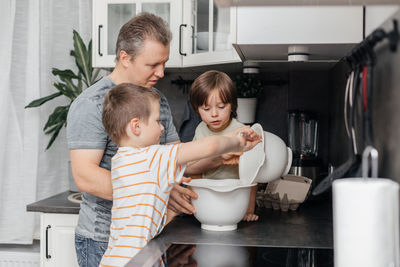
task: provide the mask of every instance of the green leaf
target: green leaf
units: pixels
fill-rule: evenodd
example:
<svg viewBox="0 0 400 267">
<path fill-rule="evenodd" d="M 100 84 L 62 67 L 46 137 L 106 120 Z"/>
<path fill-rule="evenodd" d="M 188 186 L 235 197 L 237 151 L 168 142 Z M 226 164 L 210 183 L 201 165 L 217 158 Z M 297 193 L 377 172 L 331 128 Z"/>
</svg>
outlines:
<svg viewBox="0 0 400 267">
<path fill-rule="evenodd" d="M 90 73 L 90 78 L 89 76 L 87 87 L 88 85 L 88 87 L 92 85 L 93 78 L 92 74 L 93 76 L 92 59 L 92 40 L 90 40 L 88 44 L 88 54 L 87 56 L 88 64 L 91 69 L 92 70 L 88 73 Z"/>
<path fill-rule="evenodd" d="M 62 80 L 65 84 L 65 90 L 66 96 L 70 98 L 72 100 L 76 98 L 80 93 L 81 91 L 78 90 L 77 86 L 73 83 L 71 79 L 62 79 Z"/>
<path fill-rule="evenodd" d="M 26 106 L 24 107 L 27 108 L 38 107 L 45 103 L 46 102 L 55 98 L 63 94 L 59 92 L 52 94 L 42 98 L 37 99 L 31 102 Z"/>
<path fill-rule="evenodd" d="M 55 125 L 62 124 L 64 124 L 65 120 L 66 120 L 69 108 L 69 104 L 68 106 L 60 106 L 55 108 L 52 114 L 51 113 L 43 129 L 43 131 L 45 131 L 49 128 Z M 50 131 L 51 134 L 51 128 L 49 131 Z M 48 134 L 47 132 L 44 133 Z"/>
<path fill-rule="evenodd" d="M 101 69 L 97 68 L 94 70 L 93 76 L 92 74 L 92 79 L 91 84 L 93 84 L 97 82 L 99 80 L 98 77 L 100 70 Z"/>
<path fill-rule="evenodd" d="M 55 127 L 53 132 L 54 132 L 52 136 L 49 141 L 48 146 L 47 144 L 46 150 L 48 150 L 54 142 L 63 126 L 63 124 L 60 124 Z"/>
<path fill-rule="evenodd" d="M 74 30 L 73 32 L 74 48 L 75 60 L 77 65 L 79 69 L 83 74 L 84 77 L 87 82 L 91 80 L 91 67 L 89 64 L 89 59 L 88 52 L 84 43 L 79 34 Z M 87 84 L 89 87 L 88 83 Z"/>
<path fill-rule="evenodd" d="M 83 88 L 83 86 L 82 79 L 80 79 L 82 78 L 78 79 L 78 83 L 76 87 L 76 96 L 78 96 L 81 92 L 82 94 Z M 79 73 L 80 77 L 81 77 L 81 73 Z"/>
<path fill-rule="evenodd" d="M 237 97 L 251 98 L 252 97 L 258 97 L 262 90 L 263 90 L 263 86 L 260 79 L 258 74 L 242 74 L 237 76 L 234 82 L 237 90 Z"/>
<path fill-rule="evenodd" d="M 58 83 L 54 82 L 53 85 L 55 87 L 65 96 L 71 99 L 71 100 L 75 99 L 75 93 L 69 88 L 68 88 L 66 83 Z"/>
<path fill-rule="evenodd" d="M 65 70 L 61 70 L 56 68 L 52 68 L 52 74 L 55 76 L 59 76 L 61 80 L 61 78 L 75 79 L 78 79 L 78 76 L 74 74 L 74 72 L 73 71 L 69 69 Z"/>
</svg>

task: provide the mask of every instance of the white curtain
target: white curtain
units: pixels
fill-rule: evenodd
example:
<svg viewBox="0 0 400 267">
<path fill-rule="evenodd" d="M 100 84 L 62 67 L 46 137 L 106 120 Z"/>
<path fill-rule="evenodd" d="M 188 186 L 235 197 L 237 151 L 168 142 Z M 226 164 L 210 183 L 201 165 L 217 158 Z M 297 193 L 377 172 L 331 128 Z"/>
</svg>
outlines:
<svg viewBox="0 0 400 267">
<path fill-rule="evenodd" d="M 67 98 L 60 97 L 45 104 L 41 108 L 24 109 L 25 105 L 35 99 L 46 96 L 57 91 L 51 84 L 56 79 L 51 73 L 52 67 L 76 70 L 75 63 L 69 53 L 73 47 L 72 32 L 74 28 L 87 44 L 91 37 L 91 21 L 92 15 L 91 0 L 1 0 L 0 17 L 0 25 L 1 31 L 0 42 L 0 137 L 2 143 L 0 147 L 0 243 L 21 244 L 31 244 L 33 239 L 39 237 L 39 218 L 38 214 L 26 211 L 26 205 L 61 192 L 68 190 L 68 161 L 69 157 L 64 128 L 50 150 L 45 150 L 50 137 L 44 134 L 42 130 L 48 117 L 56 106 L 68 103 Z"/>
</svg>

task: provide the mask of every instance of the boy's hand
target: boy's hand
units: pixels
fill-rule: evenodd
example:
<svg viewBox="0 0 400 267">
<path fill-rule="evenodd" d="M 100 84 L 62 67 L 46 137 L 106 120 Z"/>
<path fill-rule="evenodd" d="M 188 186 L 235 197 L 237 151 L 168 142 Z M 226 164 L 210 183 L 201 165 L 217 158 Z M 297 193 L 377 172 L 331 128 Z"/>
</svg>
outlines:
<svg viewBox="0 0 400 267">
<path fill-rule="evenodd" d="M 243 219 L 241 220 L 246 221 L 257 221 L 259 217 L 257 216 L 259 215 L 257 215 L 252 212 L 247 212 Z"/>
<path fill-rule="evenodd" d="M 240 145 L 243 152 L 245 152 L 252 149 L 254 147 L 259 143 L 260 143 L 262 138 L 252 129 L 249 127 L 243 127 L 238 129 L 240 129 L 238 136 L 240 139 Z"/>
</svg>

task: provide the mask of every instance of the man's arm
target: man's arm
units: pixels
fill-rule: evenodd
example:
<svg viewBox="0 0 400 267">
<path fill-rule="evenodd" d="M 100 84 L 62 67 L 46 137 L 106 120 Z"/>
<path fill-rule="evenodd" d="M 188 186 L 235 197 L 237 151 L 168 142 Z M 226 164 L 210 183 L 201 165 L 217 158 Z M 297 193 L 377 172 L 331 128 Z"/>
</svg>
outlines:
<svg viewBox="0 0 400 267">
<path fill-rule="evenodd" d="M 112 200 L 112 190 L 111 175 L 110 171 L 99 166 L 101 160 L 105 150 L 87 149 L 71 149 L 70 152 L 70 157 L 73 176 L 76 184 L 79 190 L 83 191 L 104 199 Z"/>
</svg>

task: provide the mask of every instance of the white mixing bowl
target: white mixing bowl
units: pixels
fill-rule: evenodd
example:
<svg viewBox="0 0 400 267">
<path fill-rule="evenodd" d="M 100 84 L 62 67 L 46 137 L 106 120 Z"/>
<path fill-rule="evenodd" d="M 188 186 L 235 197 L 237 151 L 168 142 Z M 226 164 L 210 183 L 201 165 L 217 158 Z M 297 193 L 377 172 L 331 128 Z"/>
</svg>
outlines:
<svg viewBox="0 0 400 267">
<path fill-rule="evenodd" d="M 239 179 L 193 179 L 188 183 L 184 183 L 192 188 L 194 192 L 198 194 L 198 199 L 192 199 L 192 203 L 196 209 L 196 213 L 194 215 L 201 224 L 202 229 L 214 231 L 228 231 L 237 229 L 237 224 L 245 215 L 248 207 L 251 187 L 256 186 L 256 184 L 249 184 L 243 185 Z"/>
</svg>

